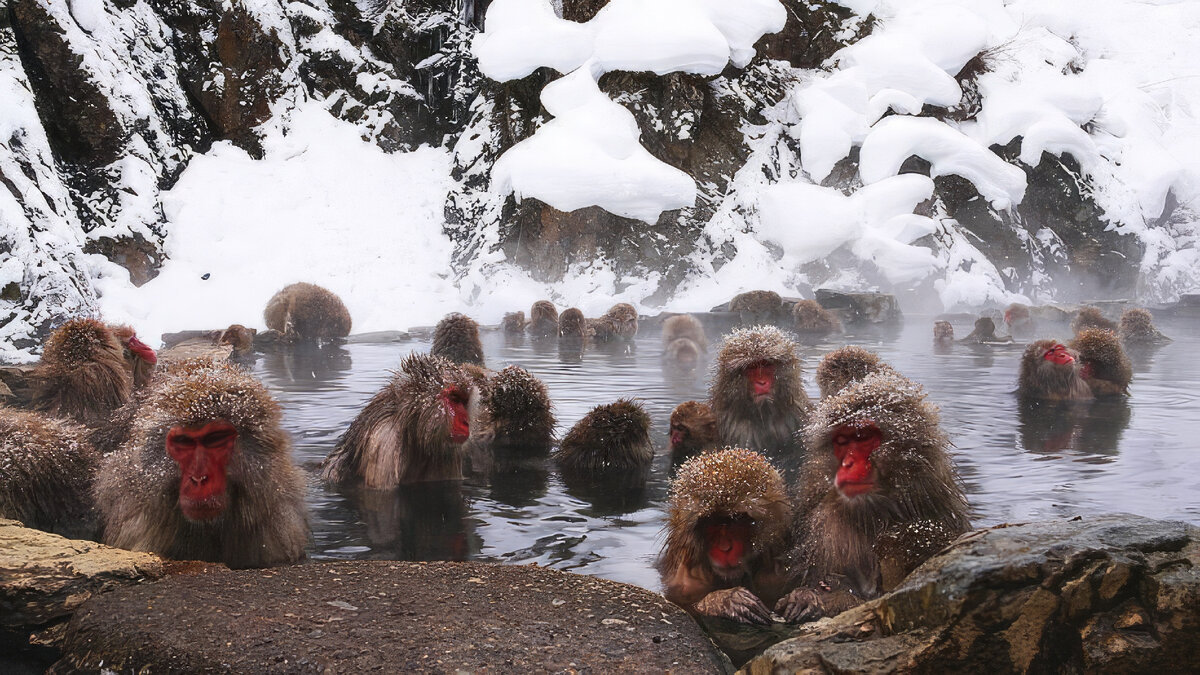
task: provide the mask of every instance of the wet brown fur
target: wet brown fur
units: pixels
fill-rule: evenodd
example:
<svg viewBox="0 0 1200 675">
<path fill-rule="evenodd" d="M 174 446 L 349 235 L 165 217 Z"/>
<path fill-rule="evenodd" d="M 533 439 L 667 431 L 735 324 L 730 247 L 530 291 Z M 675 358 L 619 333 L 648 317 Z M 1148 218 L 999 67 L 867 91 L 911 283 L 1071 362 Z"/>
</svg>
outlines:
<svg viewBox="0 0 1200 675">
<path fill-rule="evenodd" d="M 525 313 L 522 310 L 505 314 L 502 321 L 502 329 L 507 334 L 519 334 L 524 333 L 526 325 Z"/>
<path fill-rule="evenodd" d="M 268 327 L 287 336 L 303 339 L 322 339 L 346 337 L 350 332 L 352 324 L 349 312 L 339 297 L 325 288 L 310 283 L 298 282 L 283 288 L 270 299 L 264 311 L 264 320 Z"/>
<path fill-rule="evenodd" d="M 0 406 L 0 517 L 18 520 L 28 527 L 61 534 L 70 538 L 91 538 L 95 536 L 96 521 L 90 490 L 100 457 L 86 440 L 84 430 L 72 423 L 37 413 L 10 409 Z"/>
<path fill-rule="evenodd" d="M 1116 333 L 1118 327 L 1117 323 L 1105 317 L 1100 309 L 1092 306 L 1086 306 L 1079 310 L 1071 324 L 1071 329 L 1073 333 L 1077 334 L 1088 328 L 1098 328 Z"/>
<path fill-rule="evenodd" d="M 831 615 L 891 589 L 920 564 L 970 528 L 967 499 L 948 452 L 949 440 L 940 427 L 937 408 L 926 401 L 922 388 L 893 372 L 876 372 L 820 403 L 805 434 L 808 452 L 798 485 L 795 551 L 800 592 L 812 591 L 825 600 L 822 614 Z M 833 448 L 833 435 L 838 426 L 868 419 L 882 432 L 882 445 L 871 454 L 877 485 L 871 493 L 845 498 L 834 484 L 840 462 Z M 825 593 L 821 583 L 841 592 Z"/>
<path fill-rule="evenodd" d="M 983 343 L 984 342 L 1011 342 L 1011 337 L 1000 338 L 995 334 L 996 328 L 994 320 L 988 317 L 981 317 L 975 321 L 974 330 L 968 335 L 961 340 L 961 342 Z"/>
<path fill-rule="evenodd" d="M 656 563 L 667 599 L 689 610 L 713 591 L 741 586 L 749 590 L 770 606 L 783 594 L 784 586 L 783 559 L 790 545 L 788 530 L 792 512 L 780 473 L 761 455 L 744 449 L 728 448 L 694 457 L 683 464 L 671 485 L 665 543 Z M 755 524 L 746 560 L 746 569 L 740 578 L 725 578 L 715 572 L 709 559 L 702 523 L 709 518 L 735 518 L 748 515 Z"/>
<path fill-rule="evenodd" d="M 483 348 L 480 341 L 478 324 L 471 318 L 463 314 L 455 312 L 447 315 L 438 323 L 435 329 L 431 354 L 444 357 L 454 363 L 484 366 Z"/>
<path fill-rule="evenodd" d="M 1085 328 L 1079 332 L 1071 342 L 1070 347 L 1078 352 L 1082 375 L 1095 396 L 1115 396 L 1128 394 L 1128 388 L 1133 376 L 1132 365 L 1115 333 L 1107 329 L 1095 328 Z"/>
<path fill-rule="evenodd" d="M 581 310 L 577 308 L 570 308 L 563 311 L 559 317 L 559 330 L 561 337 L 586 338 L 592 336 L 592 331 L 591 327 L 585 318 Z"/>
<path fill-rule="evenodd" d="M 1077 361 L 1070 364 L 1056 364 L 1044 359 L 1043 355 L 1059 342 L 1047 339 L 1036 341 L 1028 346 L 1023 354 L 1021 361 L 1018 389 L 1018 395 L 1025 398 L 1052 400 L 1088 400 L 1094 398 L 1091 390 L 1081 375 L 1081 365 L 1078 353 L 1071 350 Z"/>
<path fill-rule="evenodd" d="M 481 396 L 480 435 L 482 441 L 495 447 L 502 447 L 537 453 L 547 451 L 553 442 L 556 420 L 546 386 L 542 381 L 520 366 L 511 365 L 499 371 L 487 382 L 486 395 Z"/>
<path fill-rule="evenodd" d="M 616 339 L 632 339 L 638 331 L 638 316 L 635 308 L 627 303 L 618 303 L 610 308 L 602 317 L 590 323 L 595 339 L 601 341 Z"/>
<path fill-rule="evenodd" d="M 783 332 L 771 326 L 760 326 L 753 328 L 736 330 L 726 337 L 718 353 L 713 380 L 709 391 L 710 405 L 717 419 L 723 443 L 758 450 L 790 450 L 800 446 L 793 434 L 806 424 L 810 405 L 801 383 L 801 365 L 793 341 Z M 775 384 L 773 397 L 759 404 L 755 403 L 749 395 L 745 370 L 759 362 L 775 366 Z"/>
<path fill-rule="evenodd" d="M 30 406 L 33 410 L 70 419 L 86 426 L 99 423 L 129 399 L 133 389 L 133 376 L 125 357 L 125 350 L 120 341 L 106 325 L 93 319 L 72 319 L 55 330 L 46 341 L 41 362 L 29 375 L 32 393 Z"/>
<path fill-rule="evenodd" d="M 840 333 L 843 329 L 841 322 L 836 315 L 823 307 L 815 300 L 807 299 L 796 302 L 792 309 L 795 329 L 798 333 L 813 335 L 826 335 L 832 333 Z"/>
<path fill-rule="evenodd" d="M 1122 314 L 1119 325 L 1119 335 L 1122 341 L 1128 345 L 1139 344 L 1148 344 L 1164 342 L 1171 342 L 1172 340 L 1157 330 L 1153 324 L 1153 318 L 1150 312 L 1142 308 L 1128 308 Z"/>
<path fill-rule="evenodd" d="M 742 324 L 774 323 L 783 313 L 782 298 L 775 291 L 755 290 L 739 294 L 732 299 L 729 304 L 729 311 L 739 313 Z"/>
<path fill-rule="evenodd" d="M 1014 336 L 1027 336 L 1033 333 L 1035 325 L 1033 317 L 1029 306 L 1022 303 L 1012 303 L 1005 309 L 1005 321 L 1009 328 L 1010 334 Z"/>
<path fill-rule="evenodd" d="M 708 341 L 702 324 L 693 316 L 689 314 L 683 314 L 670 317 L 664 321 L 662 331 L 662 340 L 664 345 L 669 345 L 679 339 L 687 339 L 694 343 L 702 352 L 707 350 Z"/>
<path fill-rule="evenodd" d="M 529 321 L 527 328 L 530 335 L 536 337 L 558 336 L 559 332 L 559 317 L 557 309 L 550 301 L 542 300 L 534 303 L 531 308 Z"/>
<path fill-rule="evenodd" d="M 620 399 L 613 403 L 597 406 L 587 413 L 565 436 L 555 457 L 561 467 L 573 471 L 633 470 L 647 468 L 653 459 L 653 448 L 649 436 L 650 418 L 639 402 L 629 399 Z"/>
<path fill-rule="evenodd" d="M 256 332 L 240 324 L 232 324 L 228 328 L 221 332 L 216 341 L 218 345 L 228 345 L 232 346 L 234 354 L 245 354 L 253 349 L 253 340 Z"/>
<path fill-rule="evenodd" d="M 934 341 L 941 343 L 949 343 L 954 341 L 954 332 L 952 324 L 947 321 L 936 321 L 933 328 Z"/>
<path fill-rule="evenodd" d="M 477 405 L 478 395 L 473 379 L 464 368 L 438 356 L 413 354 L 405 359 L 391 381 L 378 392 L 355 419 L 322 465 L 322 477 L 327 483 L 356 484 L 369 488 L 386 488 L 409 482 L 458 479 L 462 477 L 463 444 L 453 442 L 450 435 L 450 420 L 441 402 L 441 393 L 447 387 L 456 389 L 469 398 L 468 412 Z"/>
<path fill-rule="evenodd" d="M 259 567 L 293 562 L 302 558 L 309 534 L 305 502 L 305 482 L 302 472 L 293 462 L 288 435 L 282 430 L 280 407 L 260 383 L 235 367 L 225 363 L 196 361 L 152 386 L 136 417 L 129 440 L 118 451 L 104 459 L 96 481 L 95 498 L 102 517 L 104 543 L 126 549 L 154 552 L 175 559 L 220 562 L 232 567 Z M 166 436 L 174 426 L 199 427 L 216 420 L 228 421 L 238 432 L 234 453 L 228 464 L 228 505 L 224 513 L 212 522 L 192 522 L 185 517 L 178 505 L 180 467 L 166 452 Z"/>
<path fill-rule="evenodd" d="M 109 328 L 122 344 L 125 361 L 133 379 L 133 386 L 135 390 L 142 388 L 150 381 L 154 374 L 156 368 L 156 364 L 148 362 L 128 347 L 130 339 L 136 337 L 136 331 L 128 325 L 113 325 Z"/>
<path fill-rule="evenodd" d="M 892 368 L 874 353 L 858 346 L 846 346 L 827 353 L 817 367 L 815 376 L 822 398 L 832 396 L 851 384 L 864 378 L 874 372 L 894 372 Z"/>
<path fill-rule="evenodd" d="M 670 449 L 673 458 L 678 459 L 720 447 L 720 440 L 716 419 L 709 405 L 695 401 L 688 401 L 678 405 L 671 413 L 669 425 L 672 431 L 678 426 L 685 430 L 685 436 L 679 444 L 671 444 Z"/>
</svg>

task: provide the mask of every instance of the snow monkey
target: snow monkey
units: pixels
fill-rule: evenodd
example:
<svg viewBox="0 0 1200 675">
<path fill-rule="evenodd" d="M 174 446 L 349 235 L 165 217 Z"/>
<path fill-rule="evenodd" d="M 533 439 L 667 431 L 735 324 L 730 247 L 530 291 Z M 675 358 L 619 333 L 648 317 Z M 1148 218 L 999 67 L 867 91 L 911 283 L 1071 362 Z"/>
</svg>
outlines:
<svg viewBox="0 0 1200 675">
<path fill-rule="evenodd" d="M 662 338 L 664 349 L 664 360 L 683 366 L 694 366 L 699 362 L 702 353 L 707 351 L 707 339 L 703 327 L 695 317 L 689 314 L 683 314 L 670 317 L 663 323 Z"/>
<path fill-rule="evenodd" d="M 95 536 L 96 521 L 90 490 L 101 457 L 87 441 L 83 429 L 68 421 L 33 412 L 13 410 L 0 406 L 0 480 L 0 517 L 18 520 L 28 527 L 56 533 L 72 538 L 91 538 Z"/>
<path fill-rule="evenodd" d="M 527 326 L 528 333 L 534 337 L 547 337 L 559 335 L 559 318 L 557 310 L 549 300 L 539 300 L 532 305 L 530 313 L 530 320 Z"/>
<path fill-rule="evenodd" d="M 436 326 L 430 353 L 437 356 L 441 356 L 455 363 L 464 364 L 484 365 L 483 349 L 480 341 L 478 324 L 471 318 L 463 314 L 455 312 L 446 315 Z"/>
<path fill-rule="evenodd" d="M 784 593 L 787 580 L 784 561 L 789 547 L 788 529 L 792 513 L 781 476 L 761 454 L 742 449 L 729 448 L 692 457 L 680 469 L 670 488 L 666 542 L 657 562 L 665 597 L 696 615 L 725 618 L 745 623 L 769 624 L 771 608 Z"/>
<path fill-rule="evenodd" d="M 858 346 L 846 346 L 827 353 L 818 365 L 815 375 L 822 399 L 831 396 L 839 392 L 850 384 L 861 379 L 874 372 L 883 371 L 891 372 L 892 368 L 874 353 Z"/>
<path fill-rule="evenodd" d="M 1078 334 L 1083 330 L 1089 328 L 1098 328 L 1116 333 L 1118 327 L 1117 323 L 1105 317 L 1099 308 L 1092 306 L 1082 307 L 1071 322 L 1071 329 L 1074 334 Z"/>
<path fill-rule="evenodd" d="M 553 441 L 554 428 L 556 421 L 547 388 L 543 382 L 520 366 L 511 365 L 494 374 L 489 380 L 482 402 L 476 434 L 481 442 L 491 446 L 535 454 L 543 453 L 549 449 Z"/>
<path fill-rule="evenodd" d="M 836 315 L 823 307 L 815 300 L 807 299 L 796 302 L 792 309 L 792 313 L 794 320 L 794 328 L 797 333 L 807 335 L 822 336 L 834 333 L 839 333 L 843 330 L 841 322 Z"/>
<path fill-rule="evenodd" d="M 673 460 L 680 461 L 692 455 L 719 447 L 720 439 L 716 420 L 708 404 L 695 401 L 688 401 L 678 405 L 671 413 L 669 425 L 669 446 Z"/>
<path fill-rule="evenodd" d="M 1149 311 L 1142 308 L 1128 308 L 1122 314 L 1119 324 L 1119 336 L 1126 345 L 1149 344 L 1164 342 L 1171 342 L 1172 340 L 1157 330 L 1153 324 L 1153 318 Z"/>
<path fill-rule="evenodd" d="M 454 480 L 462 477 L 463 445 L 470 436 L 470 422 L 478 397 L 475 379 L 462 367 L 438 356 L 412 353 L 402 363 L 399 371 L 372 399 L 353 421 L 322 465 L 322 477 L 330 483 L 359 485 L 374 489 L 391 487 L 403 483 L 437 480 Z"/>
<path fill-rule="evenodd" d="M 1060 400 L 1089 400 L 1093 398 L 1092 391 L 1083 378 L 1077 352 L 1054 340 L 1045 339 L 1032 342 L 1026 349 L 1021 360 L 1017 395 L 1027 399 Z"/>
<path fill-rule="evenodd" d="M 40 363 L 29 375 L 32 393 L 30 406 L 33 410 L 69 419 L 86 426 L 101 423 L 115 410 L 128 400 L 133 390 L 134 374 L 125 357 L 125 347 L 109 327 L 95 319 L 77 318 L 68 321 L 53 332 L 46 341 Z"/>
<path fill-rule="evenodd" d="M 220 562 L 234 568 L 257 567 L 293 562 L 303 558 L 309 532 L 306 512 L 304 475 L 292 460 L 290 441 L 282 429 L 279 406 L 260 383 L 231 364 L 199 361 L 151 386 L 135 418 L 128 441 L 101 462 L 94 493 L 102 524 L 104 543 L 127 549 L 148 551 L 176 559 Z"/>
<path fill-rule="evenodd" d="M 592 336 L 592 329 L 584 317 L 582 311 L 577 308 L 570 308 L 563 311 L 558 320 L 559 330 L 560 336 L 566 338 L 586 338 Z"/>
<path fill-rule="evenodd" d="M 613 306 L 601 317 L 590 323 L 595 339 L 601 341 L 606 341 L 614 339 L 632 339 L 638 331 L 638 316 L 635 308 L 627 303 L 618 303 Z"/>
<path fill-rule="evenodd" d="M 109 326 L 113 333 L 122 344 L 127 367 L 130 371 L 133 378 L 133 385 L 135 390 L 144 387 L 150 380 L 153 375 L 157 361 L 157 354 L 153 349 L 138 339 L 135 331 L 132 327 L 125 325 Z"/>
<path fill-rule="evenodd" d="M 574 425 L 563 439 L 555 458 L 564 471 L 582 472 L 589 471 L 634 471 L 648 468 L 653 458 L 653 448 L 649 436 L 650 419 L 641 404 L 631 399 L 620 399 L 613 403 L 596 406 Z"/>
<path fill-rule="evenodd" d="M 793 530 L 796 588 L 781 600 L 774 610 L 789 621 L 800 622 L 831 616 L 892 589 L 916 567 L 970 528 L 967 501 L 947 449 L 950 441 L 940 428 L 937 409 L 926 401 L 923 389 L 894 372 L 875 372 L 819 403 L 805 436 L 808 453 L 797 484 L 799 493 Z"/>
<path fill-rule="evenodd" d="M 739 320 L 744 325 L 772 324 L 776 322 L 783 314 L 782 298 L 775 291 L 755 290 L 739 294 L 732 299 L 729 304 L 729 311 L 739 314 Z"/>
<path fill-rule="evenodd" d="M 350 332 L 352 324 L 350 314 L 339 297 L 325 288 L 309 283 L 299 282 L 287 286 L 276 293 L 269 301 L 264 311 L 264 319 L 267 326 L 287 337 L 308 340 L 346 337 Z"/>
<path fill-rule="evenodd" d="M 510 312 L 505 314 L 502 321 L 502 328 L 505 334 L 520 334 L 524 333 L 527 322 L 523 311 Z"/>
<path fill-rule="evenodd" d="M 1079 354 L 1080 374 L 1091 390 L 1094 396 L 1114 396 L 1127 395 L 1129 385 L 1132 379 L 1132 365 L 1115 333 L 1107 329 L 1095 328 L 1083 328 L 1070 343 L 1070 347 Z"/>
</svg>

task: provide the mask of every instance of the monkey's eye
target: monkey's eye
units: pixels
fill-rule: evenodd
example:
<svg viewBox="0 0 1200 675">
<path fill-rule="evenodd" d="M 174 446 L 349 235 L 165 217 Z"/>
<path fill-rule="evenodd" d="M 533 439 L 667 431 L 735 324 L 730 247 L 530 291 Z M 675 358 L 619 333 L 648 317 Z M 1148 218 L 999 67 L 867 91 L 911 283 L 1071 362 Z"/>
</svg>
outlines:
<svg viewBox="0 0 1200 675">
<path fill-rule="evenodd" d="M 837 434 L 833 439 L 833 443 L 836 445 L 845 445 L 850 442 L 850 438 L 844 434 Z"/>
<path fill-rule="evenodd" d="M 171 437 L 169 441 L 171 444 L 180 450 L 194 450 L 197 446 L 197 440 L 189 435 L 179 434 Z"/>
<path fill-rule="evenodd" d="M 236 431 L 231 429 L 212 432 L 206 435 L 199 441 L 205 448 L 216 448 L 227 444 L 233 440 L 236 435 Z"/>
</svg>

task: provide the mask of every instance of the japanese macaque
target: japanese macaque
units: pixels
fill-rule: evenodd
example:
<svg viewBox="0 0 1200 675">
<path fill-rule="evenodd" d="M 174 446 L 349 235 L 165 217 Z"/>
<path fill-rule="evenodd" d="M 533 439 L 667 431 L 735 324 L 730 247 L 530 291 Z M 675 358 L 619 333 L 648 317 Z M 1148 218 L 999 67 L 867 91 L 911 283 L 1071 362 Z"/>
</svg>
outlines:
<svg viewBox="0 0 1200 675">
<path fill-rule="evenodd" d="M 974 330 L 960 341 L 963 343 L 972 343 L 1011 342 L 1012 338 L 1008 336 L 1001 338 L 997 336 L 995 332 L 996 328 L 994 320 L 988 317 L 981 317 L 975 321 Z"/>
<path fill-rule="evenodd" d="M 367 488 L 386 488 L 405 483 L 435 480 L 453 480 L 461 478 L 464 453 L 463 445 L 470 436 L 470 423 L 478 395 L 473 378 L 464 368 L 438 356 L 413 354 L 403 361 L 400 369 L 383 389 L 375 395 L 353 422 L 322 465 L 322 478 L 331 483 L 360 485 Z"/>
<path fill-rule="evenodd" d="M 196 363 L 152 386 L 138 412 L 129 438 L 117 452 L 105 458 L 97 476 L 94 492 L 103 527 L 103 542 L 121 548 L 154 552 L 175 559 L 219 562 L 235 568 L 258 567 L 293 562 L 302 558 L 309 534 L 303 474 L 292 460 L 290 441 L 281 426 L 280 407 L 261 384 L 234 366 L 210 361 L 207 365 Z"/>
<path fill-rule="evenodd" d="M 29 375 L 32 393 L 30 407 L 34 410 L 58 417 L 63 417 L 87 426 L 100 423 L 129 399 L 133 389 L 133 374 L 125 357 L 125 349 L 118 338 L 107 325 L 92 319 L 72 319 L 55 330 L 46 341 L 40 363 Z"/>
<path fill-rule="evenodd" d="M 664 346 L 664 359 L 668 362 L 687 367 L 698 365 L 702 355 L 707 349 L 707 340 L 703 327 L 697 319 L 689 314 L 671 316 L 663 323 L 662 338 Z"/>
<path fill-rule="evenodd" d="M 124 355 L 127 366 L 133 378 L 133 386 L 135 390 L 143 387 L 149 382 L 154 373 L 157 362 L 157 355 L 155 351 L 137 338 L 136 332 L 132 327 L 125 325 L 117 325 L 109 327 L 121 343 L 124 349 Z"/>
<path fill-rule="evenodd" d="M 1117 323 L 1105 317 L 1099 308 L 1091 306 L 1084 306 L 1076 315 L 1071 323 L 1071 330 L 1075 335 L 1088 328 L 1098 328 L 1116 333 L 1118 327 Z"/>
<path fill-rule="evenodd" d="M 1095 396 L 1116 396 L 1129 394 L 1128 387 L 1132 379 L 1132 365 L 1115 333 L 1109 330 L 1100 328 L 1083 328 L 1070 343 L 1070 348 L 1077 352 L 1080 365 L 1080 374 Z"/>
<path fill-rule="evenodd" d="M 352 326 L 350 314 L 340 298 L 329 290 L 313 284 L 301 282 L 289 285 L 276 293 L 269 301 L 264 311 L 264 320 L 268 327 L 287 337 L 305 340 L 340 338 L 348 336 Z"/>
<path fill-rule="evenodd" d="M 640 403 L 631 399 L 620 399 L 613 403 L 596 406 L 571 428 L 562 441 L 555 457 L 563 471 L 630 471 L 648 468 L 653 458 L 653 449 L 649 435 L 650 418 Z"/>
<path fill-rule="evenodd" d="M 505 313 L 502 322 L 502 329 L 505 334 L 523 334 L 525 330 L 527 322 L 523 311 Z"/>
<path fill-rule="evenodd" d="M 841 322 L 836 315 L 823 307 L 816 300 L 800 300 L 792 307 L 792 313 L 794 320 L 794 328 L 797 333 L 807 335 L 822 336 L 834 333 L 839 333 L 843 330 Z"/>
<path fill-rule="evenodd" d="M 237 356 L 244 355 L 252 351 L 255 331 L 240 324 L 232 324 L 218 335 L 216 339 L 216 344 L 223 345 L 230 345 L 233 349 L 233 355 Z"/>
<path fill-rule="evenodd" d="M 715 377 L 710 388 L 710 402 L 724 444 L 758 450 L 791 452 L 800 448 L 794 433 L 806 424 L 810 405 L 801 383 L 801 366 L 794 342 L 780 329 L 769 326 L 759 326 L 751 329 L 737 329 L 726 337 L 718 352 Z"/>
<path fill-rule="evenodd" d="M 530 315 L 530 320 L 527 326 L 528 333 L 534 337 L 547 337 L 559 335 L 559 317 L 557 309 L 550 301 L 542 300 L 534 303 L 531 308 Z"/>
<path fill-rule="evenodd" d="M 1069 400 L 1089 400 L 1093 398 L 1092 391 L 1083 378 L 1077 352 L 1054 340 L 1045 339 L 1036 341 L 1028 346 L 1022 356 L 1017 395 L 1027 399 L 1039 399 L 1056 401 Z"/>
<path fill-rule="evenodd" d="M 694 457 L 682 466 L 672 484 L 669 500 L 666 542 L 657 562 L 666 598 L 694 614 L 756 624 L 769 624 L 772 607 L 783 593 L 787 576 L 783 562 L 789 547 L 788 529 L 792 514 L 781 476 L 761 454 L 742 449 L 731 448 Z"/>
<path fill-rule="evenodd" d="M 28 527 L 57 533 L 72 538 L 90 538 L 95 536 L 96 519 L 92 508 L 91 485 L 100 457 L 86 440 L 84 430 L 73 423 L 32 412 L 0 407 L 0 517 L 18 520 Z"/>
<path fill-rule="evenodd" d="M 1008 328 L 1010 335 L 1014 337 L 1026 337 L 1032 335 L 1035 327 L 1035 323 L 1029 306 L 1022 303 L 1011 303 L 1006 309 L 1003 316 L 1005 324 Z"/>
<path fill-rule="evenodd" d="M 852 383 L 861 380 L 871 373 L 883 371 L 893 372 L 892 368 L 874 353 L 858 346 L 846 346 L 827 353 L 817 367 L 815 376 L 822 399 L 834 395 Z"/>
<path fill-rule="evenodd" d="M 669 447 L 673 460 L 681 460 L 692 455 L 718 448 L 721 444 L 716 419 L 708 405 L 698 401 L 688 401 L 679 405 L 672 411 L 669 424 Z"/>
<path fill-rule="evenodd" d="M 783 314 L 782 298 L 774 291 L 755 290 L 742 293 L 734 297 L 729 304 L 729 311 L 739 314 L 740 323 L 748 325 L 767 324 L 776 322 Z"/>
<path fill-rule="evenodd" d="M 799 564 L 795 588 L 774 609 L 788 621 L 799 622 L 831 616 L 896 587 L 912 570 L 970 528 L 967 499 L 948 452 L 949 440 L 940 428 L 937 408 L 926 401 L 921 387 L 893 372 L 876 372 L 820 403 L 805 436 L 808 453 L 798 482 L 799 496 L 796 506 L 794 561 Z"/>
<path fill-rule="evenodd" d="M 1121 340 L 1127 345 L 1139 345 L 1172 342 L 1170 338 L 1158 331 L 1153 324 L 1153 318 L 1150 312 L 1141 308 L 1129 308 L 1124 311 L 1120 319 L 1118 333 Z"/>
<path fill-rule="evenodd" d="M 478 324 L 471 318 L 463 314 L 455 312 L 446 315 L 436 326 L 430 353 L 459 364 L 471 364 L 484 366 L 484 356 L 479 334 Z"/>
<path fill-rule="evenodd" d="M 616 339 L 631 339 L 636 335 L 638 328 L 638 317 L 636 309 L 628 303 L 618 303 L 610 308 L 605 314 L 591 323 L 592 330 L 596 340 L 605 341 Z"/>
<path fill-rule="evenodd" d="M 933 332 L 933 338 L 935 343 L 941 345 L 948 345 L 954 343 L 954 330 L 952 324 L 948 321 L 941 320 L 934 323 Z"/>
<path fill-rule="evenodd" d="M 560 336 L 566 338 L 577 338 L 582 339 L 592 336 L 592 329 L 579 308 L 570 308 L 563 311 L 558 320 L 559 330 Z"/>
<path fill-rule="evenodd" d="M 520 366 L 510 365 L 496 373 L 488 381 L 479 416 L 477 435 L 479 441 L 495 448 L 508 448 L 522 452 L 534 454 L 547 452 L 553 442 L 553 434 L 556 421 L 547 388 L 543 382 Z"/>
</svg>

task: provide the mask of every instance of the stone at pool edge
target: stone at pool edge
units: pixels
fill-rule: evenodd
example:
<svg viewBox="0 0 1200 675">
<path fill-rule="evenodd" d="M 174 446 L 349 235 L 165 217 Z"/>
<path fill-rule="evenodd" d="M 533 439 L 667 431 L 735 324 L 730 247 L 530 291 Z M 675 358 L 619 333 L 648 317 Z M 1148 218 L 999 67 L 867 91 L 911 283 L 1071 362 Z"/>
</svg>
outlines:
<svg viewBox="0 0 1200 675">
<path fill-rule="evenodd" d="M 829 619 L 804 626 L 797 637 L 777 644 L 746 664 L 741 672 L 755 674 L 781 672 L 1173 672 L 1200 669 L 1200 529 L 1189 524 L 1118 514 L 999 526 L 970 533 L 913 572 L 896 591 Z"/>
<path fill-rule="evenodd" d="M 512 672 L 584 670 L 595 672 L 719 672 L 731 669 L 726 659 L 687 614 L 658 595 L 628 584 L 544 568 L 487 563 L 348 561 L 251 570 L 211 570 L 111 592 L 92 599 L 74 614 L 61 645 L 63 655 L 54 672 L 97 671 L 100 664 L 119 672 L 220 670 L 228 672 L 365 672 L 377 668 L 387 672 L 469 671 Z"/>
</svg>

